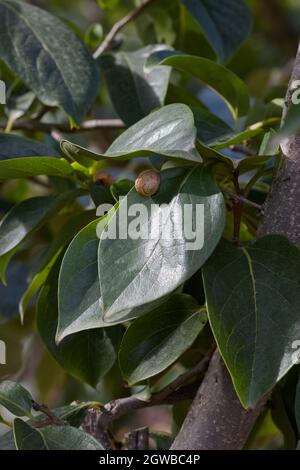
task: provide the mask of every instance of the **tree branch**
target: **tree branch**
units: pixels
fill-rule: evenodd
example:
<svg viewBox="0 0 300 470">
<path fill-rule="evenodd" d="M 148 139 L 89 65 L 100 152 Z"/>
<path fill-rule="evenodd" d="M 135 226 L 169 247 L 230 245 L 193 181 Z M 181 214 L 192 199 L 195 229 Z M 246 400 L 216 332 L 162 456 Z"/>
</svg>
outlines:
<svg viewBox="0 0 300 470">
<path fill-rule="evenodd" d="M 108 438 L 107 431 L 113 422 L 125 415 L 140 409 L 161 405 L 172 405 L 175 403 L 194 398 L 199 386 L 199 381 L 193 383 L 188 385 L 183 385 L 199 375 L 203 375 L 207 369 L 212 352 L 210 351 L 197 365 L 180 375 L 170 384 L 162 390 L 152 395 L 149 401 L 140 400 L 137 396 L 131 396 L 114 400 L 106 404 L 103 408 L 95 410 L 88 410 L 92 413 L 97 413 L 97 423 L 94 427 L 93 436 L 101 436 L 101 442 L 105 441 L 108 442 Z M 90 418 L 87 426 L 90 427 Z"/>
<path fill-rule="evenodd" d="M 239 449 L 243 448 L 252 429 L 266 402 L 264 398 L 254 410 L 244 410 L 241 405 L 233 388 L 232 381 L 217 350 L 213 357 L 207 373 L 204 378 L 181 429 L 173 444 L 172 449 L 204 450 L 209 449 Z M 293 136 L 282 143 L 282 162 L 273 183 L 265 208 L 265 216 L 257 236 L 263 236 L 270 233 L 279 233 L 285 235 L 300 246 L 300 136 Z M 291 100 L 291 85 L 294 79 L 298 79 L 300 75 L 300 45 L 299 47 L 287 95 L 284 116 Z"/>
<path fill-rule="evenodd" d="M 235 192 L 228 188 L 221 186 L 220 187 L 221 191 L 225 194 L 226 194 L 231 198 L 237 201 L 239 201 L 241 202 L 257 209 L 260 211 L 262 211 L 263 207 L 259 204 L 252 201 L 243 196 L 243 195 L 235 193 Z"/>
<path fill-rule="evenodd" d="M 19 130 L 37 132 L 37 131 L 41 132 L 50 133 L 56 130 L 65 133 L 70 133 L 88 131 L 92 131 L 102 129 L 121 129 L 125 127 L 125 124 L 121 120 L 117 119 L 96 119 L 83 122 L 79 129 L 71 130 L 68 123 L 63 124 L 53 123 L 44 123 L 37 120 L 20 121 L 16 121 L 13 126 L 13 130 Z M 6 129 L 6 123 L 0 123 L 0 129 Z"/>
<path fill-rule="evenodd" d="M 132 21 L 142 13 L 149 5 L 156 0 L 145 0 L 142 4 L 134 9 L 130 12 L 113 26 L 109 32 L 104 40 L 93 54 L 94 59 L 97 59 L 101 55 L 108 49 L 109 49 L 115 37 L 126 25 Z"/>
</svg>

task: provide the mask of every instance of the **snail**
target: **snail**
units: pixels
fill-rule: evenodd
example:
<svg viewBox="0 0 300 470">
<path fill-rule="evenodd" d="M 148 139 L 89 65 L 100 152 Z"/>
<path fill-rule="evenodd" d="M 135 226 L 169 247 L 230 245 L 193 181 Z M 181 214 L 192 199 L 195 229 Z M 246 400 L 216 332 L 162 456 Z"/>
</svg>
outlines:
<svg viewBox="0 0 300 470">
<path fill-rule="evenodd" d="M 155 194 L 158 190 L 160 185 L 160 181 L 161 181 L 159 172 L 151 169 L 142 172 L 137 178 L 135 182 L 135 188 L 139 195 L 143 196 L 144 197 L 149 197 Z"/>
</svg>

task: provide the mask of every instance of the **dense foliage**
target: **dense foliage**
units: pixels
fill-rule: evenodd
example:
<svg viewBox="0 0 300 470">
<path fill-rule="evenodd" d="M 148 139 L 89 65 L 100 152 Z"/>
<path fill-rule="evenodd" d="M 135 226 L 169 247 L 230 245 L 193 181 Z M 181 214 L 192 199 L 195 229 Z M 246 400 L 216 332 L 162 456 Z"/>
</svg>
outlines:
<svg viewBox="0 0 300 470">
<path fill-rule="evenodd" d="M 219 349 L 243 407 L 252 408 L 272 389 L 272 406 L 263 413 L 247 444 L 249 448 L 272 447 L 296 448 L 300 436 L 300 386 L 297 394 L 300 329 L 300 250 L 282 235 L 270 235 L 257 239 L 256 235 L 275 168 L 280 162 L 279 141 L 300 127 L 297 109 L 291 106 L 285 125 L 279 131 L 290 68 L 286 65 L 295 52 L 300 25 L 292 21 L 294 2 L 246 2 L 239 0 L 178 0 L 33 2 L 18 0 L 0 0 L 0 78 L 6 83 L 6 104 L 0 107 L 0 165 L 0 340 L 6 344 L 7 364 L 0 365 L 0 403 L 3 407 L 0 418 L 0 449 L 99 449 L 124 446 L 124 432 L 141 424 L 127 408 L 104 423 L 104 437 L 91 432 L 87 421 L 101 415 L 102 404 L 116 398 L 137 397 L 133 410 L 151 405 L 172 405 L 150 420 L 151 447 L 167 449 L 178 431 L 215 347 Z M 159 221 L 178 221 L 185 206 L 190 205 L 195 220 L 197 206 L 203 207 L 202 234 L 204 243 L 190 250 L 191 240 L 176 236 L 176 223 L 171 225 L 171 236 L 166 239 L 155 229 Z M 133 184 L 137 176 L 148 167 L 159 173 L 159 186 L 148 196 L 142 195 Z M 107 237 L 107 233 L 124 229 L 119 214 L 130 207 L 129 223 L 134 223 L 140 237 Z M 272 3 L 288 31 L 275 46 L 269 36 L 278 37 L 278 25 L 266 5 Z M 150 213 L 146 227 L 137 219 L 136 205 Z M 114 424 L 113 433 L 106 434 L 115 419 L 129 413 L 128 421 Z M 154 229 L 155 237 L 141 237 L 144 230 Z M 141 414 L 143 425 L 148 426 L 149 414 Z M 117 23 L 129 13 L 126 23 Z"/>
</svg>

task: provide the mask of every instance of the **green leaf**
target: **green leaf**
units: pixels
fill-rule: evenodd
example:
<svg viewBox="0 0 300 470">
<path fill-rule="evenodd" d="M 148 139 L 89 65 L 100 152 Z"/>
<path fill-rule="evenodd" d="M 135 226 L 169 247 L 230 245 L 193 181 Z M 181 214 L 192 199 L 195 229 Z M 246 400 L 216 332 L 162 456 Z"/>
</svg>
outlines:
<svg viewBox="0 0 300 470">
<path fill-rule="evenodd" d="M 198 166 L 192 168 L 173 168 L 161 172 L 161 184 L 159 190 L 154 196 L 145 198 L 139 195 L 134 187 L 121 202 L 117 211 L 111 218 L 106 231 L 102 233 L 99 249 L 99 270 L 104 312 L 104 320 L 108 322 L 120 320 L 131 309 L 142 306 L 168 295 L 195 273 L 212 253 L 222 234 L 225 221 L 224 201 L 209 171 Z M 191 220 L 187 219 L 185 229 L 196 224 L 196 208 L 204 207 L 203 221 L 201 217 L 197 217 L 198 224 L 196 243 L 191 245 L 183 234 L 183 225 L 180 220 L 185 204 L 189 204 Z M 127 208 L 139 203 L 139 208 L 145 215 L 146 220 L 138 217 L 128 216 Z M 139 238 L 131 237 L 129 232 L 137 224 L 143 232 Z M 115 228 L 121 231 L 121 236 L 113 237 Z M 202 242 L 199 224 L 204 231 L 204 246 Z M 114 289 L 110 288 L 112 278 Z M 177 224 L 171 223 L 176 220 Z"/>
<path fill-rule="evenodd" d="M 158 50 L 170 50 L 169 46 L 161 45 L 151 45 L 134 52 L 123 51 L 112 55 L 106 55 L 100 58 L 100 65 L 105 77 L 112 102 L 118 114 L 128 127 L 132 125 L 147 115 L 156 108 L 161 107 L 164 103 L 169 81 L 171 69 L 163 67 L 158 67 L 150 71 L 149 73 L 144 71 L 144 64 L 148 57 L 154 52 Z"/>
<path fill-rule="evenodd" d="M 17 450 L 49 450 L 44 439 L 41 430 L 32 428 L 29 424 L 18 418 L 14 420 L 14 424 L 13 431 L 14 435 L 15 443 Z"/>
<path fill-rule="evenodd" d="M 100 223 L 99 219 L 95 220 L 85 227 L 78 233 L 69 246 L 64 256 L 60 271 L 59 278 L 58 296 L 59 302 L 59 316 L 57 334 L 57 340 L 60 341 L 67 336 L 84 330 L 88 330 L 105 326 L 101 318 L 102 314 L 100 285 L 98 273 L 98 257 L 97 257 L 99 242 L 98 234 L 103 230 L 107 223 L 108 218 L 104 217 Z"/>
<path fill-rule="evenodd" d="M 48 426 L 42 429 L 42 433 L 46 443 L 49 450 L 103 450 L 102 445 L 94 438 L 90 435 L 79 429 L 70 426 L 66 427 L 62 426 Z"/>
<path fill-rule="evenodd" d="M 113 197 L 116 202 L 119 202 L 120 197 L 126 196 L 131 189 L 133 188 L 134 184 L 134 182 L 128 179 L 122 179 L 117 181 L 110 186 L 110 191 Z"/>
<path fill-rule="evenodd" d="M 104 155 L 100 155 L 64 140 L 61 144 L 63 152 L 69 157 L 76 159 L 78 155 L 97 160 L 104 158 L 110 158 L 127 159 L 135 157 L 148 157 L 152 155 L 162 155 L 167 157 L 191 161 L 199 163 L 201 160 L 195 148 L 196 130 L 193 114 L 187 106 L 180 104 L 172 104 L 152 113 L 132 126 L 116 139 Z"/>
<path fill-rule="evenodd" d="M 172 364 L 191 346 L 206 323 L 206 316 L 205 309 L 201 309 L 197 303 L 192 297 L 182 294 L 178 294 L 171 297 L 159 307 L 134 321 L 127 330 L 123 338 L 119 355 L 120 366 L 123 374 L 130 386 L 160 373 L 166 369 Z"/>
<path fill-rule="evenodd" d="M 12 134 L 4 133 L 6 134 L 0 134 L 0 161 L 10 159 L 10 158 L 15 159 L 21 157 L 45 156 L 52 157 L 59 157 L 60 153 L 53 148 L 37 141 L 27 138 Z"/>
<path fill-rule="evenodd" d="M 62 21 L 43 10 L 19 0 L 0 0 L 0 26 L 1 32 L 0 57 L 13 72 L 18 77 L 34 92 L 42 103 L 49 106 L 61 106 L 70 117 L 79 125 L 95 98 L 99 87 L 99 76 L 96 64 L 83 42 Z"/>
<path fill-rule="evenodd" d="M 252 27 L 252 19 L 250 11 L 243 0 L 182 0 L 182 2 L 196 20 L 205 36 L 221 60 L 226 61 L 232 57 L 241 44 L 250 34 Z"/>
<path fill-rule="evenodd" d="M 120 332 L 118 327 L 92 329 L 74 334 L 66 338 L 58 345 L 55 341 L 58 319 L 58 301 L 57 297 L 58 281 L 58 271 L 59 263 L 57 263 L 51 272 L 49 277 L 39 296 L 37 307 L 37 325 L 40 336 L 55 359 L 68 373 L 82 381 L 96 388 L 104 375 L 110 370 L 114 363 L 116 358 L 116 350 L 119 342 Z"/>
<path fill-rule="evenodd" d="M 79 429 L 69 426 L 62 426 L 52 425 L 39 429 L 35 429 L 25 422 L 17 418 L 14 423 L 14 433 L 16 446 L 18 450 L 103 450 L 103 448 L 99 442 L 90 435 Z"/>
<path fill-rule="evenodd" d="M 170 66 L 179 71 L 192 76 L 200 80 L 211 88 L 223 98 L 227 104 L 235 119 L 239 116 L 247 114 L 249 107 L 249 93 L 246 85 L 237 75 L 227 68 L 208 59 L 200 57 L 182 54 L 176 51 L 172 52 L 163 51 L 154 53 L 149 59 L 146 66 L 151 69 L 154 65 L 165 65 Z"/>
<path fill-rule="evenodd" d="M 68 203 L 78 196 L 82 194 L 82 190 L 70 190 L 60 195 L 44 196 L 32 198 L 22 201 L 11 209 L 2 220 L 0 224 L 0 236 L 1 240 L 0 255 L 6 254 L 13 249 L 33 231 L 37 229 L 50 217 L 55 214 Z"/>
<path fill-rule="evenodd" d="M 219 349 L 230 373 L 239 398 L 245 407 L 254 407 L 258 400 L 274 386 L 289 370 L 294 364 L 293 357 L 294 353 L 293 344 L 300 336 L 299 310 L 300 306 L 300 273 L 299 269 L 300 259 L 299 250 L 284 237 L 277 235 L 270 235 L 242 248 L 236 248 L 228 243 L 220 245 L 203 269 L 204 280 L 209 318 Z"/>
<path fill-rule="evenodd" d="M 226 123 L 216 116 L 208 111 L 204 109 L 197 107 L 198 108 L 191 107 L 194 116 L 196 128 L 197 128 L 197 136 L 199 140 L 207 144 L 213 142 L 218 141 L 222 138 L 224 138 L 233 132 L 231 128 Z"/>
<path fill-rule="evenodd" d="M 71 165 L 66 160 L 49 157 L 26 157 L 22 158 L 12 158 L 5 160 L 0 160 L 0 181 L 21 178 L 25 178 L 39 175 L 56 176 L 60 176 L 67 177 L 72 175 L 74 171 Z"/>
<path fill-rule="evenodd" d="M 225 134 L 223 138 L 218 138 L 217 141 L 212 142 L 214 141 L 209 142 L 209 145 L 214 147 L 214 149 L 219 150 L 230 147 L 232 145 L 238 144 L 246 141 L 258 135 L 263 132 L 263 128 L 261 127 L 254 127 L 245 130 L 239 133 L 233 133 L 232 131 L 226 135 Z"/>
<path fill-rule="evenodd" d="M 42 286 L 46 280 L 50 271 L 64 248 L 72 239 L 79 230 L 88 222 L 92 219 L 95 211 L 84 211 L 70 216 L 65 225 L 62 227 L 49 246 L 42 259 L 37 271 L 31 280 L 19 303 L 19 312 L 22 320 L 24 316 L 27 307 L 31 299 Z M 0 280 L 1 278 L 1 257 L 0 259 Z"/>
<path fill-rule="evenodd" d="M 1 435 L 0 440 L 0 450 L 16 450 L 14 439 L 14 436 L 12 431 L 8 431 L 3 435 Z"/>
<path fill-rule="evenodd" d="M 24 388 L 22 386 L 11 381 L 4 381 L 0 383 L 0 404 L 6 408 L 12 413 L 17 416 L 31 416 L 32 398 L 29 392 Z"/>
</svg>

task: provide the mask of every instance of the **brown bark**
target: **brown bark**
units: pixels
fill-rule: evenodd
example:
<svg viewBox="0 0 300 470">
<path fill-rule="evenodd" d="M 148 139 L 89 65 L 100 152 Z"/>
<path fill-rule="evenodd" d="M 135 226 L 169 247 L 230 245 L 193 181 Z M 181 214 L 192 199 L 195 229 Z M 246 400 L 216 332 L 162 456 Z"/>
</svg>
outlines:
<svg viewBox="0 0 300 470">
<path fill-rule="evenodd" d="M 205 450 L 210 449 L 240 449 L 244 447 L 251 430 L 264 405 L 264 400 L 253 411 L 247 411 L 242 408 L 237 398 L 229 375 L 218 352 L 215 352 L 207 373 L 199 389 L 181 429 L 171 449 Z M 262 236 L 272 233 L 277 233 L 285 235 L 292 241 L 300 245 L 300 136 L 293 136 L 282 142 L 282 159 L 276 174 L 265 208 L 265 215 L 258 234 Z M 288 108 L 291 98 L 293 80 L 300 78 L 300 45 L 299 47 L 291 79 L 287 94 L 285 112 Z"/>
</svg>

